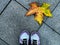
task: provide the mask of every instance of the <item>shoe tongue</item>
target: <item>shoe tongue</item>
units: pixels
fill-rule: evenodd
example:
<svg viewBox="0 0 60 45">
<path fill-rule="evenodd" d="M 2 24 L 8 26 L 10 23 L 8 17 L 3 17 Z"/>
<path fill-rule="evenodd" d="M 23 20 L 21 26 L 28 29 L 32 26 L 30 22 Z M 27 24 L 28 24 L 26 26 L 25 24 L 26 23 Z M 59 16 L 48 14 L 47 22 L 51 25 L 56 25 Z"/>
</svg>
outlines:
<svg viewBox="0 0 60 45">
<path fill-rule="evenodd" d="M 37 40 L 33 40 L 33 45 L 37 45 Z"/>
<path fill-rule="evenodd" d="M 27 39 L 23 39 L 23 45 L 27 45 Z"/>
</svg>

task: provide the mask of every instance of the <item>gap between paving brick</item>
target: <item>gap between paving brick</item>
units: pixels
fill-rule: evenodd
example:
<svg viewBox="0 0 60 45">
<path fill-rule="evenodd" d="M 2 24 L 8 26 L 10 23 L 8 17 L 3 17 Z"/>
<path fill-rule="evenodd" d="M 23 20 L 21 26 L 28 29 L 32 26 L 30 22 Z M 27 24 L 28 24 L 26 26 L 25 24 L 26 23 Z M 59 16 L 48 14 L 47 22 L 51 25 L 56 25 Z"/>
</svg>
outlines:
<svg viewBox="0 0 60 45">
<path fill-rule="evenodd" d="M 10 3 L 12 0 L 10 0 L 1 12 L 0 15 L 1 15 Z"/>
<path fill-rule="evenodd" d="M 0 40 L 4 42 L 5 44 L 9 45 L 7 42 L 0 38 Z"/>
</svg>

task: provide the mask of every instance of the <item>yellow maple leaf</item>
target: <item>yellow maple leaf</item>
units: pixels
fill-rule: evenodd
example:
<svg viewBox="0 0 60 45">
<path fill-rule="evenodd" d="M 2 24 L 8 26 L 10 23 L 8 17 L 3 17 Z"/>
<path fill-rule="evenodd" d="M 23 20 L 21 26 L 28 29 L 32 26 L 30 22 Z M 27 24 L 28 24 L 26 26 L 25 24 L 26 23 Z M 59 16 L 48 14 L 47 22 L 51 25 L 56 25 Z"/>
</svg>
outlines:
<svg viewBox="0 0 60 45">
<path fill-rule="evenodd" d="M 51 11 L 48 9 L 50 6 L 50 4 L 45 3 L 44 2 L 42 6 L 37 6 L 39 5 L 35 2 L 31 2 L 33 3 L 30 3 L 30 7 L 31 6 L 26 14 L 26 16 L 31 16 L 29 15 L 35 14 L 34 19 L 41 25 L 44 18 L 44 15 L 50 17 L 52 17 Z"/>
</svg>

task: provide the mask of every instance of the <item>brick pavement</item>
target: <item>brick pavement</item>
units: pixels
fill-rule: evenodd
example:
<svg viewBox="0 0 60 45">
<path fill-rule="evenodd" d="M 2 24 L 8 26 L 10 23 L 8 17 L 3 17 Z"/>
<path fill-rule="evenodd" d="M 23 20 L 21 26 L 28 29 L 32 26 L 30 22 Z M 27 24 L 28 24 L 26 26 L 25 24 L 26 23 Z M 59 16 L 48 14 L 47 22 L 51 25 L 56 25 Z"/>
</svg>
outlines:
<svg viewBox="0 0 60 45">
<path fill-rule="evenodd" d="M 31 31 L 29 32 L 34 31 L 38 31 L 41 37 L 41 45 L 60 45 L 59 41 L 60 43 L 60 29 L 59 31 L 60 25 L 60 20 L 59 22 L 60 18 L 59 13 L 60 15 L 59 11 L 60 13 L 60 1 L 58 0 L 53 0 L 55 1 L 51 0 L 0 0 L 0 45 L 19 45 L 18 40 L 21 30 L 23 31 L 24 30 Z M 25 14 L 27 10 L 29 7 L 29 5 L 28 4 L 32 2 L 35 1 L 39 2 L 39 4 L 42 4 L 44 2 L 52 4 L 51 5 L 50 9 L 51 9 L 53 16 L 53 18 L 47 18 L 46 16 L 44 22 L 43 20 L 43 25 L 39 26 L 41 25 L 37 25 L 39 24 L 35 21 L 34 20 L 34 16 L 32 16 L 26 17 Z"/>
</svg>

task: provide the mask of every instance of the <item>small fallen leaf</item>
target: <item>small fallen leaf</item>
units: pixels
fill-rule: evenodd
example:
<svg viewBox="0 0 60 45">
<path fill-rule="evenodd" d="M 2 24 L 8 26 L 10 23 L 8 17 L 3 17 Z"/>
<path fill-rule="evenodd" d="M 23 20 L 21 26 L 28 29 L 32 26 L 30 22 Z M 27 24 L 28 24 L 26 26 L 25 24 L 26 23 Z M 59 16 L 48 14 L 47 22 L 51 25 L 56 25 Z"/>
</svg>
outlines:
<svg viewBox="0 0 60 45">
<path fill-rule="evenodd" d="M 34 19 L 41 25 L 43 21 L 44 17 L 44 15 L 48 17 L 52 17 L 51 11 L 48 9 L 50 6 L 50 4 L 44 3 L 43 2 L 42 6 L 37 6 L 39 5 L 35 2 L 31 2 L 33 3 L 30 3 L 30 7 L 27 13 L 26 12 L 26 16 L 32 16 L 30 15 L 35 14 Z"/>
</svg>

